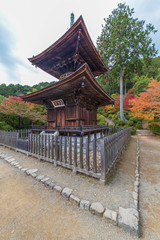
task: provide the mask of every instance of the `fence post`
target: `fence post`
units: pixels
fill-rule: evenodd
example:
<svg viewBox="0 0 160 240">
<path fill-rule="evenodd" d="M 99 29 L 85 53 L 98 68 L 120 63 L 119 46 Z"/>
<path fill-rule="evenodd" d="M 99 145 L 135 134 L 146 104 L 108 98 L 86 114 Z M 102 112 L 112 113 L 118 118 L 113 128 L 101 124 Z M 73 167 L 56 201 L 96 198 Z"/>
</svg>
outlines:
<svg viewBox="0 0 160 240">
<path fill-rule="evenodd" d="M 75 174 L 78 172 L 76 171 L 77 165 L 77 139 L 75 136 L 74 141 L 74 164 L 73 171 L 71 171 Z"/>
<path fill-rule="evenodd" d="M 106 167 L 107 158 L 107 154 L 105 146 L 105 139 L 100 139 L 101 156 L 101 174 L 100 183 L 105 185 L 106 183 L 106 179 L 107 181 L 106 177 L 107 165 Z M 107 139 L 106 140 L 107 142 Z"/>
<path fill-rule="evenodd" d="M 94 133 L 93 146 L 93 172 L 96 173 L 97 171 L 97 160 L 96 155 L 97 151 L 96 147 L 97 149 L 96 142 L 96 137 Z"/>
<path fill-rule="evenodd" d="M 90 166 L 89 157 L 89 138 L 87 135 L 86 142 L 86 169 L 88 172 L 90 167 L 89 164 Z"/>
<path fill-rule="evenodd" d="M 57 162 L 59 157 L 58 154 L 59 156 L 58 151 L 58 140 L 57 136 L 54 137 L 55 145 L 55 153 L 54 166 L 57 166 Z"/>
<path fill-rule="evenodd" d="M 80 168 L 83 169 L 83 138 L 81 135 L 80 140 Z"/>
</svg>

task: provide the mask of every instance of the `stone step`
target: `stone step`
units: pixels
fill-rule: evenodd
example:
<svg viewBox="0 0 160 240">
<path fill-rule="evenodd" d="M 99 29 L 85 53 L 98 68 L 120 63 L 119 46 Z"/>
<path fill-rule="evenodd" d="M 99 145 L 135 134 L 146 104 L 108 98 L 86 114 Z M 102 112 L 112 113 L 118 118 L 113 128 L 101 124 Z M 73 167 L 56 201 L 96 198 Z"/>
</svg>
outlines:
<svg viewBox="0 0 160 240">
<path fill-rule="evenodd" d="M 142 136 L 153 136 L 154 134 L 149 130 L 136 130 L 136 134 Z"/>
</svg>

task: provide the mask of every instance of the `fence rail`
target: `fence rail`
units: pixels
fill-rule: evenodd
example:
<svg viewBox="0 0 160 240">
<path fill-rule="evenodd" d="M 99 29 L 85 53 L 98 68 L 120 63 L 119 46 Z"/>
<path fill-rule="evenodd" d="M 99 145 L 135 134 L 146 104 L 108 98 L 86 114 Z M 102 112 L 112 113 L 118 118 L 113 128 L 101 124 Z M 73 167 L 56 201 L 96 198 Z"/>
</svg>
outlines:
<svg viewBox="0 0 160 240">
<path fill-rule="evenodd" d="M 18 134 L 17 132 L 13 132 L 9 131 L 11 132 L 4 131 L 0 131 L 0 143 L 1 143 L 8 146 L 15 148 L 16 148 L 17 144 Z"/>
<path fill-rule="evenodd" d="M 114 167 L 124 148 L 128 142 L 130 137 L 130 129 L 123 129 L 123 130 L 108 136 L 101 138 L 97 138 L 96 134 L 92 136 L 81 136 L 77 137 L 69 136 L 63 136 L 55 137 L 51 134 L 37 135 L 39 134 L 29 134 L 29 154 L 43 160 L 48 161 L 54 163 L 55 166 L 59 165 L 73 170 L 73 172 L 79 172 L 101 179 L 101 182 L 105 183 L 107 178 Z"/>
<path fill-rule="evenodd" d="M 0 131 L 0 143 L 10 146 L 17 149 L 25 150 L 28 154 L 43 160 L 51 162 L 56 166 L 59 165 L 71 169 L 74 173 L 79 172 L 100 179 L 100 182 L 105 184 L 107 179 L 109 175 L 113 169 L 121 154 L 124 148 L 128 142 L 130 138 L 130 128 L 126 129 L 123 129 L 114 134 L 103 137 L 97 134 L 82 136 L 55 136 L 52 134 L 37 134 L 29 133 L 27 140 L 19 138 L 19 134 L 16 132 L 8 132 Z M 23 137 L 23 134 L 20 135 Z"/>
<path fill-rule="evenodd" d="M 28 151 L 28 136 L 29 130 L 25 130 L 19 131 L 19 130 L 17 131 L 0 131 L 0 143 L 6 146 L 8 146 L 15 149 L 25 151 L 29 152 Z"/>
<path fill-rule="evenodd" d="M 18 133 L 18 138 L 23 139 L 28 139 L 28 136 L 30 132 L 30 130 L 26 129 L 21 129 L 16 131 L 14 131 Z"/>
<path fill-rule="evenodd" d="M 104 138 L 100 140 L 101 150 L 101 169 L 102 167 L 101 176 L 101 182 L 105 183 L 112 170 L 114 169 L 115 165 L 119 158 L 123 150 L 127 144 L 130 138 L 130 128 L 128 128 L 120 131 Z"/>
<path fill-rule="evenodd" d="M 98 178 L 100 177 L 100 169 L 97 169 L 97 161 L 98 157 L 100 160 L 100 151 L 98 151 L 98 147 L 96 144 L 97 139 L 96 138 L 90 141 L 90 139 L 88 136 L 82 137 L 64 136 L 54 137 L 53 134 L 46 134 L 42 135 L 34 134 L 29 134 L 29 154 L 36 157 L 53 163 L 57 166 L 58 165 L 71 169 L 75 172 L 80 172 Z M 94 162 L 93 160 L 94 157 Z"/>
</svg>

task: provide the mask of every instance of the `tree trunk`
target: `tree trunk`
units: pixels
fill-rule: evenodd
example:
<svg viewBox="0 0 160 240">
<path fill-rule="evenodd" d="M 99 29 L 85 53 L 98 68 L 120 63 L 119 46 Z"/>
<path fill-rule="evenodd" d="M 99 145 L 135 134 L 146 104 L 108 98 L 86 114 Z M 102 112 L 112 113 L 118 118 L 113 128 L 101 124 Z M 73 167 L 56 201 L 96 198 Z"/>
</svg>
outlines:
<svg viewBox="0 0 160 240">
<path fill-rule="evenodd" d="M 123 72 L 121 67 L 120 72 L 120 118 L 123 120 L 125 120 L 124 116 L 123 107 Z"/>
<path fill-rule="evenodd" d="M 125 96 L 127 92 L 127 81 L 125 79 Z"/>
</svg>

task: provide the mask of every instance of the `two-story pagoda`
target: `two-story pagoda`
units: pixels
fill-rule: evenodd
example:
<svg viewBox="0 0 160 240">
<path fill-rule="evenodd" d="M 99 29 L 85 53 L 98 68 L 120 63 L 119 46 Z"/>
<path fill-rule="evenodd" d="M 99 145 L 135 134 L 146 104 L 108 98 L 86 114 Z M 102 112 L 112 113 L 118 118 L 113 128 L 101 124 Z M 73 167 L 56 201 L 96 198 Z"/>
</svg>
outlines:
<svg viewBox="0 0 160 240">
<path fill-rule="evenodd" d="M 29 59 L 32 64 L 59 79 L 59 81 L 47 87 L 22 97 L 23 100 L 39 104 L 45 104 L 47 108 L 48 118 L 48 128 L 55 128 L 58 126 L 79 126 L 80 124 L 85 125 L 97 125 L 97 107 L 112 104 L 114 101 L 100 86 L 97 82 L 94 77 L 98 76 L 104 73 L 108 70 L 99 55 L 89 35 L 82 17 L 82 15 L 65 34 L 52 45 L 41 53 Z"/>
</svg>

